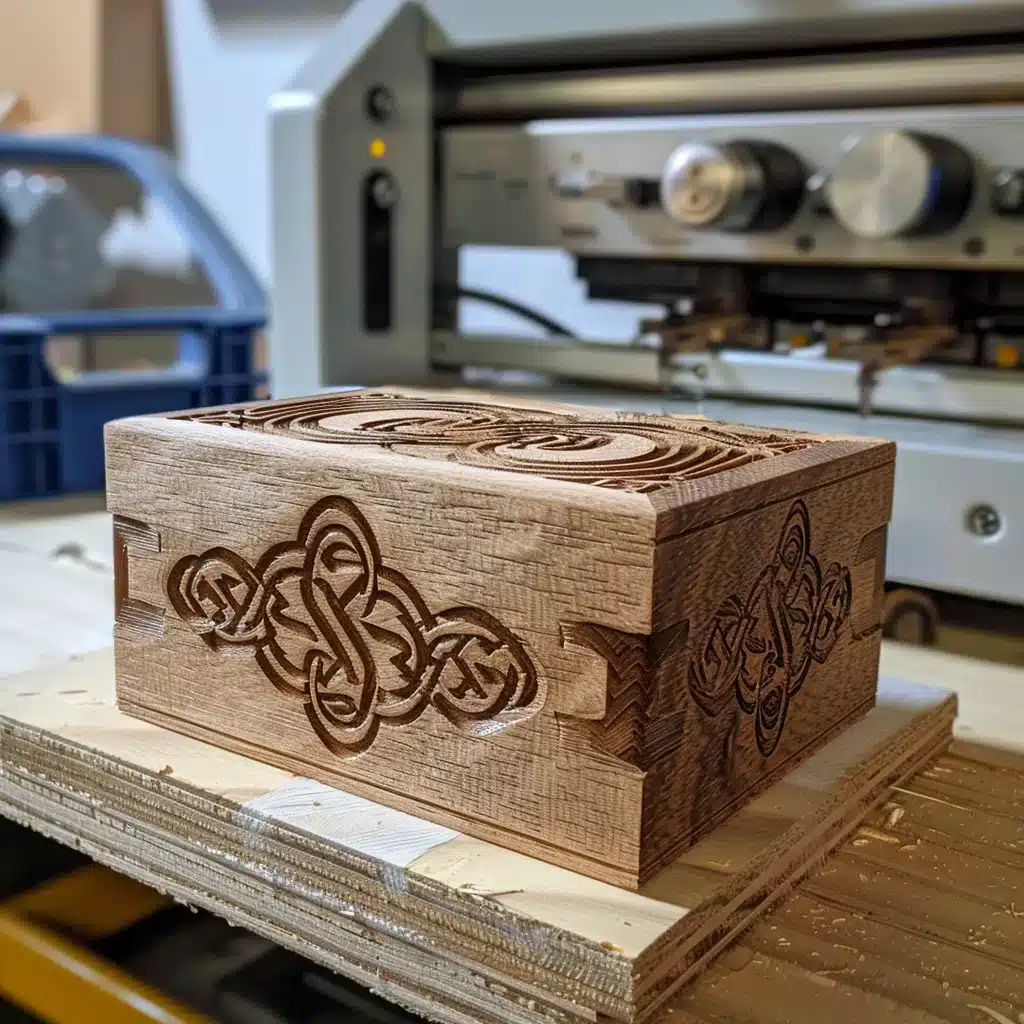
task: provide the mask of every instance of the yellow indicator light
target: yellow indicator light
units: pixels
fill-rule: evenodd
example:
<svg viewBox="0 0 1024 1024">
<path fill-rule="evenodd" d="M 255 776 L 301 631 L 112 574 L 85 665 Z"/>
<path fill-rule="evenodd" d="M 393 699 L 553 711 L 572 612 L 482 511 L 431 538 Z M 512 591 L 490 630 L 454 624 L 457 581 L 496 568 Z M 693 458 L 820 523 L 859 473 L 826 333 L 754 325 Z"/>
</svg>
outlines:
<svg viewBox="0 0 1024 1024">
<path fill-rule="evenodd" d="M 998 367 L 1005 368 L 1012 368 L 1016 366 L 1020 359 L 1020 353 L 1016 346 L 1004 343 L 997 346 L 995 352 L 995 362 Z"/>
<path fill-rule="evenodd" d="M 369 146 L 369 153 L 374 158 L 380 158 L 385 155 L 387 148 L 386 143 L 381 139 L 377 138 L 372 140 Z"/>
</svg>

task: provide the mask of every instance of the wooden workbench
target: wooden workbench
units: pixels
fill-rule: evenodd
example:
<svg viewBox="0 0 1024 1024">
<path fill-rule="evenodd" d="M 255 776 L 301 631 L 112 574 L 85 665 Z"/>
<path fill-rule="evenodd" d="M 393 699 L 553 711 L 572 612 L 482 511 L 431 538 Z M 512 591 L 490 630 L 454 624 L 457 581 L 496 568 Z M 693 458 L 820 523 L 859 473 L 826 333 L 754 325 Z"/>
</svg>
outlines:
<svg viewBox="0 0 1024 1024">
<path fill-rule="evenodd" d="M 421 945 L 423 985 L 418 991 L 398 969 L 389 970 L 387 936 L 416 944 L 397 913 L 371 922 L 357 918 L 358 895 L 333 882 L 351 866 L 335 864 L 320 889 L 280 888 L 243 858 L 204 842 L 203 824 L 239 805 L 258 808 L 270 798 L 305 832 L 323 834 L 327 817 L 323 792 L 305 794 L 287 774 L 121 717 L 111 705 L 109 646 L 112 609 L 110 528 L 98 502 L 85 500 L 39 508 L 0 509 L 0 675 L 36 669 L 32 681 L 20 676 L 0 684 L 0 745 L 16 732 L 36 755 L 37 772 L 31 782 L 0 773 L 0 810 L 176 896 L 266 935 L 425 1013 L 436 1013 L 436 992 L 448 986 L 462 995 L 442 1015 L 449 1021 L 492 1019 L 495 985 L 467 958 L 443 957 Z M 680 1021 L 976 1022 L 1022 1024 L 1024 1016 L 1024 676 L 1020 670 L 889 645 L 883 656 L 883 674 L 955 688 L 962 695 L 958 739 L 953 749 L 900 788 L 843 847 L 663 1010 L 664 1024 Z M 523 911 L 530 901 L 560 902 L 559 912 L 581 933 L 614 918 L 622 929 L 648 926 L 617 909 L 594 904 L 593 889 L 522 877 L 513 861 L 500 892 L 473 880 L 475 848 L 450 844 L 434 854 L 436 833 L 396 832 L 378 815 L 355 837 L 350 813 L 345 842 L 396 868 L 383 882 L 401 891 L 415 862 L 418 879 L 467 878 L 465 898 L 479 903 L 482 923 L 493 900 Z M 147 824 L 150 805 L 134 816 L 90 794 L 89 766 L 102 765 L 170 821 L 180 820 L 180 835 Z M 245 833 L 252 852 L 277 848 L 278 858 L 307 870 L 302 849 L 282 850 L 272 828 Z M 503 1019 L 537 1020 L 529 1001 Z M 293 810 L 281 808 L 282 791 L 293 799 Z M 565 1020 L 580 1017 L 567 1006 Z"/>
</svg>

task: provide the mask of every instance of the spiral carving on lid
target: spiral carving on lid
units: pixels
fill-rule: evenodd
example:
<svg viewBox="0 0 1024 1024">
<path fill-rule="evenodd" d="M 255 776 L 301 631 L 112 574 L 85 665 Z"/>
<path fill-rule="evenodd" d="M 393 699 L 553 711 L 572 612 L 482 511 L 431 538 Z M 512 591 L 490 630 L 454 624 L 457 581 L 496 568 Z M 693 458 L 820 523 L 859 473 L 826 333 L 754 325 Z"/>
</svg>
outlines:
<svg viewBox="0 0 1024 1024">
<path fill-rule="evenodd" d="M 320 443 L 377 446 L 407 456 L 453 461 L 474 466 L 647 494 L 676 482 L 696 479 L 819 444 L 819 438 L 782 431 L 769 431 L 678 417 L 625 414 L 587 417 L 576 413 L 368 391 L 356 391 L 228 409 L 186 413 L 176 417 L 196 422 L 284 435 Z"/>
</svg>

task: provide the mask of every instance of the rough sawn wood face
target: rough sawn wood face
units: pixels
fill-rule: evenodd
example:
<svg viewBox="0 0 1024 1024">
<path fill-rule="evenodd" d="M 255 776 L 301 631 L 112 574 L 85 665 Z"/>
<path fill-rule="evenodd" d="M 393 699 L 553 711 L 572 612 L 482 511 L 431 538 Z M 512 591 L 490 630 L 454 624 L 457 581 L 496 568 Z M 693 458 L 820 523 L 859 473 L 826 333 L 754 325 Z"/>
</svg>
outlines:
<svg viewBox="0 0 1024 1024">
<path fill-rule="evenodd" d="M 461 394 L 355 391 L 310 398 L 119 421 L 107 427 L 108 508 L 115 514 L 118 700 L 124 711 L 616 884 L 634 888 L 873 704 L 877 675 L 886 528 L 891 508 L 894 446 L 885 442 L 762 431 L 682 417 L 646 417 Z"/>
</svg>

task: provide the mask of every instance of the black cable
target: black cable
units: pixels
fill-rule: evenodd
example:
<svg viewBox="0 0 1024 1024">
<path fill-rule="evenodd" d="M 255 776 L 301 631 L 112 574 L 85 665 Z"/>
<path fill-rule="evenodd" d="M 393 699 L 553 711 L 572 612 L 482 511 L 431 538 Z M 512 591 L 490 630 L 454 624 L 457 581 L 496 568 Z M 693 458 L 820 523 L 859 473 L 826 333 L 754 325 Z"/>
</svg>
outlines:
<svg viewBox="0 0 1024 1024">
<path fill-rule="evenodd" d="M 573 332 L 544 314 L 530 307 L 495 293 L 478 289 L 459 286 L 442 289 L 442 296 L 477 301 L 503 309 L 544 328 L 553 335 L 568 337 L 576 337 Z"/>
</svg>

